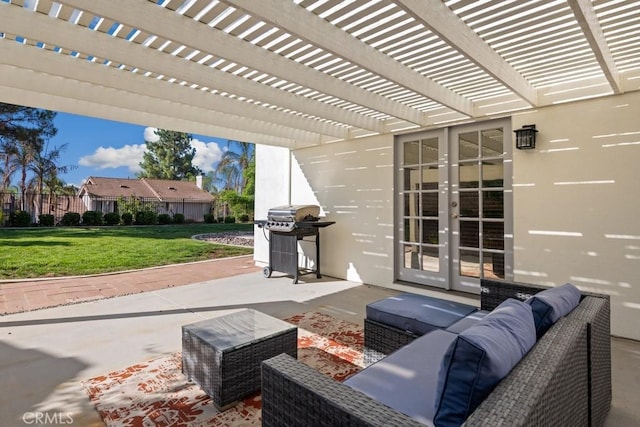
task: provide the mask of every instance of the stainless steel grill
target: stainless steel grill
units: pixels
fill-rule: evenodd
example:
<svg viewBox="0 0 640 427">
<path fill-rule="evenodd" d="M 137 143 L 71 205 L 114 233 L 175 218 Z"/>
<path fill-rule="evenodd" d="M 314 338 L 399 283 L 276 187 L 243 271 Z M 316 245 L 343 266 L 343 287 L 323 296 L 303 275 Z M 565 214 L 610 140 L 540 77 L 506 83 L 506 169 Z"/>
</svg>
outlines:
<svg viewBox="0 0 640 427">
<path fill-rule="evenodd" d="M 294 276 L 293 283 L 297 283 L 299 275 L 315 273 L 317 278 L 321 278 L 320 269 L 320 242 L 319 229 L 334 224 L 335 222 L 319 220 L 320 207 L 315 205 L 287 205 L 272 208 L 268 210 L 267 220 L 261 220 L 254 222 L 259 226 L 269 231 L 269 266 L 264 268 L 263 273 L 266 278 L 270 277 L 273 271 L 280 271 Z M 298 242 L 304 240 L 305 237 L 313 237 L 315 241 L 315 269 L 303 268 L 299 266 L 300 254 L 298 250 Z"/>
<path fill-rule="evenodd" d="M 286 205 L 284 206 L 280 206 L 269 209 L 268 213 L 267 220 L 264 226 L 267 230 L 276 231 L 290 232 L 297 228 L 301 228 L 304 224 L 296 225 L 299 223 L 311 221 L 318 221 L 319 217 L 320 207 L 315 205 Z"/>
</svg>

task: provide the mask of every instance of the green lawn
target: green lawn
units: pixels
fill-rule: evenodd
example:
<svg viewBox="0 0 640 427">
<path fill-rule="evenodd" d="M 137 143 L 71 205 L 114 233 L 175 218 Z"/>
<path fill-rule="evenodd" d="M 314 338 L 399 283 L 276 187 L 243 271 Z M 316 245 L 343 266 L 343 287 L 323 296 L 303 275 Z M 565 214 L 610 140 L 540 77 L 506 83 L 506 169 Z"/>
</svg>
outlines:
<svg viewBox="0 0 640 427">
<path fill-rule="evenodd" d="M 250 248 L 245 248 L 214 244 L 191 239 L 192 235 L 237 230 L 253 230 L 253 224 L 187 224 L 185 225 L 98 227 L 0 229 L 0 279 L 12 279 L 91 274 L 109 272 L 249 254 L 254 251 Z"/>
</svg>

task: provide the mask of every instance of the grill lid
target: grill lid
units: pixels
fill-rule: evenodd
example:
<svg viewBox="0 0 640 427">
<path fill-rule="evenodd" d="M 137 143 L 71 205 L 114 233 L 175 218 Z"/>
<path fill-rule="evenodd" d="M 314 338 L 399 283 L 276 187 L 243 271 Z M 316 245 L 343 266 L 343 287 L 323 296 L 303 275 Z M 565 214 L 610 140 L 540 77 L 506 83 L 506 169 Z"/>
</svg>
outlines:
<svg viewBox="0 0 640 427">
<path fill-rule="evenodd" d="M 288 222 L 317 221 L 320 213 L 320 207 L 316 205 L 286 205 L 282 206 L 274 207 L 268 210 L 268 221 L 279 222 Z"/>
</svg>

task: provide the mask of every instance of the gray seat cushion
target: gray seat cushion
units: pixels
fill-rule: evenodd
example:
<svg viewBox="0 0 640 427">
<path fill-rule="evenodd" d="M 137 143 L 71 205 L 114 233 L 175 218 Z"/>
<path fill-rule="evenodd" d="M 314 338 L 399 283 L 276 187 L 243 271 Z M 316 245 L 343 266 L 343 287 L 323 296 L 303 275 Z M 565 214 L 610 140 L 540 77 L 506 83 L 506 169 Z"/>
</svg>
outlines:
<svg viewBox="0 0 640 427">
<path fill-rule="evenodd" d="M 478 310 L 477 307 L 465 304 L 417 294 L 405 293 L 396 296 L 383 299 L 367 305 L 366 312 L 367 319 L 379 322 L 418 335 L 423 335 L 436 329 L 445 329 L 466 316 Z"/>
<path fill-rule="evenodd" d="M 344 383 L 378 401 L 427 425 L 433 425 L 432 420 L 435 414 L 436 394 L 439 370 L 444 354 L 458 335 L 442 330 L 436 330 L 421 337 L 348 379 Z"/>
</svg>

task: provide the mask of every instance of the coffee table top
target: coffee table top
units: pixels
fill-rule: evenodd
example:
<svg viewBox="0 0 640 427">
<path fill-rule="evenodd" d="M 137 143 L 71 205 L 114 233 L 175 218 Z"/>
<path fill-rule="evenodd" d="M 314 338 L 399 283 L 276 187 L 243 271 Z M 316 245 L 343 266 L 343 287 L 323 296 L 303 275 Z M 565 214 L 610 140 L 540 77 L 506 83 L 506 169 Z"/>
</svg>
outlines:
<svg viewBox="0 0 640 427">
<path fill-rule="evenodd" d="M 296 326 L 276 318 L 252 309 L 245 309 L 240 311 L 195 323 L 183 326 L 182 329 L 200 338 L 218 350 L 222 351 L 264 339 L 296 328 Z"/>
</svg>

